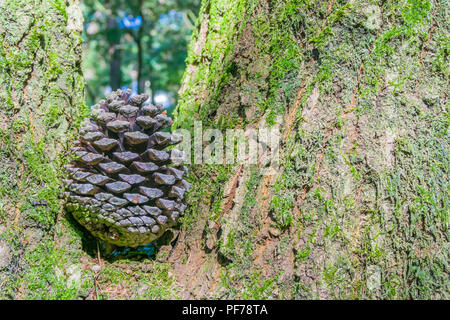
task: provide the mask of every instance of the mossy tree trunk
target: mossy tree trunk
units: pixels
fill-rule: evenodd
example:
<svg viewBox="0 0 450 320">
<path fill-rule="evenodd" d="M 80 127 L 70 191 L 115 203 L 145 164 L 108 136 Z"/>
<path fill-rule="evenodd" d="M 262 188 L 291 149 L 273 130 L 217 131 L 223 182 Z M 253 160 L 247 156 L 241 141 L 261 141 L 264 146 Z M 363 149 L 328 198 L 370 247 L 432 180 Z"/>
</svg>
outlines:
<svg viewBox="0 0 450 320">
<path fill-rule="evenodd" d="M 0 247 L 3 259 L 0 268 L 0 298 L 36 298 L 57 297 L 61 294 L 69 296 L 70 290 L 60 290 L 56 295 L 54 289 L 66 286 L 59 283 L 58 270 L 62 263 L 57 257 L 55 238 L 57 231 L 57 221 L 63 212 L 59 195 L 61 191 L 60 176 L 60 166 L 65 157 L 66 143 L 71 138 L 84 110 L 84 82 L 81 71 L 81 47 L 82 17 L 78 0 L 61 1 L 37 0 L 7 0 L 0 2 L 0 143 Z"/>
<path fill-rule="evenodd" d="M 261 176 L 258 166 L 194 166 L 192 176 L 195 182 L 189 197 L 190 206 L 176 246 L 169 256 L 184 297 L 271 298 L 448 298 L 448 88 L 448 8 L 445 1 L 406 0 L 397 1 L 287 0 L 204 0 L 188 58 L 188 65 L 180 92 L 176 126 L 192 129 L 194 119 L 203 121 L 203 128 L 246 128 L 281 123 L 281 167 L 275 176 Z"/>
</svg>

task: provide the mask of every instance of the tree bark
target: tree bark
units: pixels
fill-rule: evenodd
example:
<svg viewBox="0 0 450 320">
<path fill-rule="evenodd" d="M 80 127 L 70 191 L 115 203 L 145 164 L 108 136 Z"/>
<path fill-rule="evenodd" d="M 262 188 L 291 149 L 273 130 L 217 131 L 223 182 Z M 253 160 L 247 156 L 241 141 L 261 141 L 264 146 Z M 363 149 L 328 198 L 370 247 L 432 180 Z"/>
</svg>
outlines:
<svg viewBox="0 0 450 320">
<path fill-rule="evenodd" d="M 110 85 L 112 90 L 115 90 L 121 87 L 122 83 L 121 62 L 121 54 L 122 56 L 120 45 L 120 32 L 118 29 L 117 23 L 115 19 L 116 16 L 113 8 L 112 16 L 108 17 L 108 38 L 109 46 L 110 64 L 109 62 L 110 70 Z"/>
<path fill-rule="evenodd" d="M 7 0 L 0 3 L 0 102 L 0 249 L 1 253 L 0 278 L 0 299 L 47 298 L 52 296 L 50 287 L 57 284 L 54 235 L 58 218 L 62 215 L 62 205 L 59 197 L 61 188 L 61 166 L 67 151 L 67 141 L 74 138 L 74 130 L 87 109 L 84 103 L 84 80 L 80 69 L 82 50 L 81 42 L 82 16 L 77 0 L 61 1 L 47 1 Z"/>
<path fill-rule="evenodd" d="M 142 44 L 144 32 L 145 18 L 142 8 L 143 4 L 142 0 L 138 2 L 138 4 L 139 12 L 142 20 L 141 25 L 137 32 L 137 38 L 135 39 L 137 46 L 137 69 L 138 75 L 137 73 L 137 78 L 138 90 L 137 88 L 138 93 L 143 93 L 144 91 L 145 86 L 144 82 L 143 65 L 143 49 L 144 49 Z"/>
<path fill-rule="evenodd" d="M 259 166 L 194 166 L 192 176 L 194 183 L 189 198 L 190 207 L 170 258 L 184 298 L 216 297 L 223 298 L 296 298 L 344 299 L 349 298 L 405 299 L 448 298 L 447 280 L 448 240 L 448 121 L 445 111 L 448 106 L 448 52 L 445 45 L 445 3 L 440 1 L 343 1 L 257 0 L 235 1 L 210 0 L 203 3 L 197 27 L 189 51 L 187 68 L 179 95 L 175 126 L 192 130 L 194 120 L 203 120 L 203 128 L 254 128 L 279 123 L 281 127 L 281 167 L 273 176 L 261 175 Z"/>
</svg>

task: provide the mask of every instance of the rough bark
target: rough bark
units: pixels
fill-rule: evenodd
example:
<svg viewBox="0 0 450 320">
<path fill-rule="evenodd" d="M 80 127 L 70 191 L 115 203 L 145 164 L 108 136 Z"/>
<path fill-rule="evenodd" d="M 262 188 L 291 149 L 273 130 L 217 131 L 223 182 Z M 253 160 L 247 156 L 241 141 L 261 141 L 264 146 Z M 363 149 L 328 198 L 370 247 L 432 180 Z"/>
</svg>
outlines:
<svg viewBox="0 0 450 320">
<path fill-rule="evenodd" d="M 115 13 L 114 6 L 112 6 L 112 16 L 108 18 L 108 31 L 107 29 L 109 48 L 109 64 L 110 70 L 109 75 L 110 79 L 109 83 L 113 91 L 122 86 L 122 74 L 121 70 L 122 58 L 122 51 L 120 47 L 120 32 L 117 23 L 115 19 Z"/>
<path fill-rule="evenodd" d="M 261 176 L 257 167 L 198 166 L 193 168 L 192 178 L 195 182 L 189 197 L 190 207 L 176 245 L 168 256 L 184 298 L 214 297 L 225 298 L 320 298 L 324 299 L 365 298 L 389 299 L 448 298 L 448 117 L 448 8 L 444 1 L 403 0 L 399 1 L 211 0 L 203 2 L 196 33 L 192 41 L 176 114 L 178 127 L 192 129 L 193 120 L 203 120 L 203 127 L 228 128 L 247 128 L 276 123 L 280 114 L 282 131 L 281 167 L 275 176 Z"/>
<path fill-rule="evenodd" d="M 49 1 L 8 0 L 0 2 L 0 104 L 0 248 L 3 259 L 0 268 L 0 298 L 34 298 L 57 297 L 64 294 L 64 289 L 55 294 L 58 284 L 57 265 L 61 265 L 57 258 L 55 235 L 60 228 L 55 225 L 62 214 L 62 206 L 59 198 L 60 186 L 60 163 L 64 161 L 67 141 L 73 138 L 74 128 L 78 125 L 82 112 L 87 109 L 84 104 L 84 82 L 80 67 L 82 51 L 81 42 L 82 18 L 78 0 L 62 1 Z"/>
</svg>

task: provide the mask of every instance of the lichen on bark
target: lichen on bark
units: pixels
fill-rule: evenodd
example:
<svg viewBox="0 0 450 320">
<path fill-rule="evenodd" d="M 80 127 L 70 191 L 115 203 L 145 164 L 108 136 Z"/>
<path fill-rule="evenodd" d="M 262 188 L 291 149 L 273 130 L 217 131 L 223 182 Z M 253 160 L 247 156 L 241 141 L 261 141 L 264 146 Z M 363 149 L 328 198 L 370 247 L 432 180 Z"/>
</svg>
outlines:
<svg viewBox="0 0 450 320">
<path fill-rule="evenodd" d="M 257 177 L 251 167 L 244 167 L 235 191 L 232 210 L 223 214 L 238 167 L 194 168 L 197 184 L 192 187 L 206 192 L 191 193 L 189 202 L 204 204 L 190 208 L 193 217 L 186 227 L 197 232 L 180 236 L 196 254 L 189 250 L 191 257 L 186 265 L 175 267 L 181 275 L 189 268 L 197 270 L 195 279 L 183 281 L 185 297 L 275 298 L 447 298 L 448 222 L 447 180 L 448 164 L 448 125 L 445 113 L 448 108 L 448 36 L 442 27 L 447 19 L 444 2 L 415 0 L 395 1 L 204 1 L 189 54 L 187 68 L 176 113 L 178 126 L 191 128 L 193 119 L 203 120 L 204 127 L 227 128 L 242 128 L 276 123 L 276 115 L 282 115 L 282 166 L 275 177 Z"/>
<path fill-rule="evenodd" d="M 80 67 L 82 50 L 80 27 L 72 28 L 70 23 L 81 18 L 74 10 L 67 10 L 66 5 L 77 6 L 79 1 L 35 1 L 7 0 L 0 3 L 0 69 L 0 213 L 1 237 L 7 240 L 14 255 L 4 274 L 6 278 L 1 283 L 0 296 L 13 298 L 42 297 L 51 296 L 54 289 L 47 290 L 47 281 L 57 287 L 58 279 L 55 273 L 53 258 L 59 253 L 54 241 L 57 220 L 62 214 L 62 206 L 59 198 L 61 171 L 60 166 L 64 161 L 67 141 L 71 139 L 85 109 L 84 100 L 84 81 Z M 43 202 L 46 206 L 31 206 L 34 201 Z M 56 295 L 65 294 L 59 290 Z"/>
</svg>

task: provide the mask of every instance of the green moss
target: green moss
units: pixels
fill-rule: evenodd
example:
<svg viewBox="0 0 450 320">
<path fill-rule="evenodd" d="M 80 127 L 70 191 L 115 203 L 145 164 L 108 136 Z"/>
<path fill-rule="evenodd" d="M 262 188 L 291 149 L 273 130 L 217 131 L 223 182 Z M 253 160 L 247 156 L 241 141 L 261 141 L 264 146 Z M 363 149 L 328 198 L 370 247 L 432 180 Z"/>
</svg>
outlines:
<svg viewBox="0 0 450 320">
<path fill-rule="evenodd" d="M 144 263 L 146 268 L 139 268 L 131 273 L 131 269 L 125 270 L 113 264 L 109 265 L 102 269 L 99 276 L 101 280 L 98 285 L 101 287 L 106 286 L 122 288 L 124 294 L 119 298 L 126 299 L 134 298 L 138 300 L 171 299 L 178 298 L 177 293 L 178 288 L 176 286 L 175 279 L 171 274 L 171 269 L 170 265 L 162 263 Z M 111 298 L 107 292 L 103 293 L 99 292 L 100 296 L 99 299 L 107 299 Z M 122 265 L 134 265 L 132 261 L 128 260 L 124 260 Z M 144 269 L 149 270 L 145 272 L 139 269 Z"/>
<path fill-rule="evenodd" d="M 273 292 L 279 277 L 275 277 L 270 279 L 261 279 L 261 271 L 255 271 L 251 276 L 249 280 L 244 283 L 244 289 L 240 297 L 241 299 L 248 300 L 264 300 L 272 298 L 274 294 Z"/>
<path fill-rule="evenodd" d="M 67 283 L 68 274 L 59 274 L 56 268 L 61 268 L 61 273 L 74 262 L 75 250 L 58 248 L 54 233 L 62 226 L 70 235 L 70 228 L 64 223 L 60 225 L 56 222 L 62 214 L 62 205 L 60 197 L 61 188 L 60 181 L 62 176 L 60 167 L 64 159 L 57 154 L 64 151 L 66 141 L 71 138 L 81 115 L 84 81 L 76 66 L 79 58 L 80 40 L 71 42 L 73 35 L 66 34 L 65 24 L 57 22 L 61 14 L 66 22 L 65 1 L 59 1 L 30 4 L 26 1 L 8 1 L 8 7 L 0 13 L 3 23 L 1 29 L 2 46 L 0 52 L 1 84 L 3 88 L 0 92 L 1 100 L 9 102 L 2 105 L 0 112 L 12 120 L 2 129 L 0 143 L 1 147 L 0 158 L 9 165 L 0 166 L 0 196 L 7 201 L 10 210 L 0 217 L 2 225 L 7 218 L 12 231 L 9 241 L 14 244 L 18 255 L 16 262 L 20 269 L 16 275 L 8 274 L 8 279 L 16 279 L 8 284 L 11 298 L 20 292 L 20 298 L 37 299 L 75 299 L 85 286 L 89 286 L 89 279 L 73 287 Z M 45 203 L 45 206 L 31 206 L 34 201 Z M 63 126 L 69 122 L 69 131 Z M 66 65 L 60 61 L 67 61 Z"/>
<path fill-rule="evenodd" d="M 62 0 L 52 0 L 54 1 L 50 1 L 51 5 L 55 7 L 64 18 L 67 23 L 68 17 L 66 9 L 66 1 Z"/>
<path fill-rule="evenodd" d="M 189 48 L 187 61 L 191 61 L 196 64 L 204 58 L 208 60 L 208 63 L 202 63 L 196 71 L 195 77 L 191 78 L 186 85 L 187 90 L 181 93 L 179 99 L 179 103 L 174 113 L 175 119 L 173 128 L 190 128 L 193 124 L 193 119 L 185 115 L 190 114 L 199 114 L 201 120 L 206 120 L 212 106 L 205 104 L 199 106 L 198 101 L 192 101 L 191 97 L 206 87 L 215 87 L 217 82 L 219 85 L 227 81 L 228 73 L 222 71 L 229 67 L 221 62 L 234 51 L 235 42 L 224 41 L 227 39 L 232 39 L 240 23 L 235 20 L 231 20 L 232 16 L 243 17 L 246 9 L 246 1 L 222 1 L 220 2 L 204 2 L 200 11 L 199 18 L 197 22 L 197 29 L 202 23 L 202 19 L 205 14 L 209 14 L 209 25 L 204 46 L 198 55 L 194 54 L 193 40 Z M 186 82 L 185 78 L 194 76 L 186 72 L 182 81 Z M 198 30 L 193 35 L 193 39 L 200 37 Z"/>
<path fill-rule="evenodd" d="M 195 74 L 185 74 L 185 83 L 177 109 L 178 125 L 190 128 L 194 119 L 204 120 L 206 125 L 223 129 L 259 123 L 263 116 L 268 124 L 276 124 L 276 116 L 290 114 L 295 105 L 295 118 L 287 129 L 290 134 L 282 143 L 282 169 L 272 189 L 270 216 L 278 227 L 296 243 L 295 268 L 320 275 L 315 281 L 301 275 L 294 280 L 292 298 L 317 298 L 317 291 L 331 298 L 440 298 L 448 296 L 448 287 L 445 283 L 448 230 L 447 174 L 448 170 L 448 105 L 444 91 L 448 84 L 448 36 L 446 32 L 446 3 L 419 0 L 393 1 L 278 1 L 265 2 L 248 0 L 237 3 L 213 1 L 205 2 L 202 12 L 211 16 L 204 47 L 196 55 L 191 47 L 188 60 Z M 260 244 L 252 244 L 257 227 L 248 227 L 248 213 L 257 211 L 258 206 L 248 197 L 239 216 L 243 223 L 229 228 L 230 233 L 219 240 L 219 249 L 228 259 L 221 283 L 231 292 L 230 297 L 240 296 L 238 287 L 248 293 L 247 297 L 266 296 L 242 285 L 251 283 L 251 254 Z M 220 216 L 222 204 L 221 183 L 199 184 L 213 187 L 213 192 L 197 193 L 195 200 L 210 196 L 213 220 Z M 368 267 L 379 271 L 382 279 L 379 287 L 371 288 Z M 199 178 L 215 176 L 199 171 Z M 318 94 L 317 105 L 312 105 L 314 94 Z M 262 276 L 259 283 L 253 287 L 265 286 Z M 253 188 L 260 184 L 255 177 Z M 234 176 L 227 173 L 225 180 Z"/>
<path fill-rule="evenodd" d="M 293 216 L 292 211 L 294 204 L 294 198 L 292 194 L 282 194 L 284 195 L 275 194 L 272 198 L 270 209 L 273 211 L 274 218 L 277 224 L 277 226 L 283 230 L 289 227 L 293 221 Z"/>
</svg>

